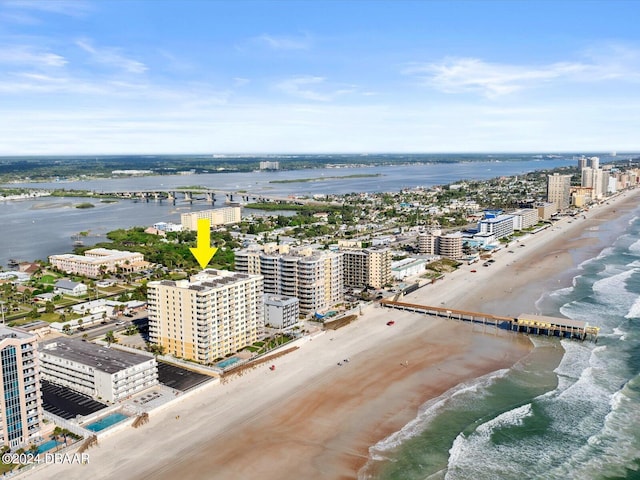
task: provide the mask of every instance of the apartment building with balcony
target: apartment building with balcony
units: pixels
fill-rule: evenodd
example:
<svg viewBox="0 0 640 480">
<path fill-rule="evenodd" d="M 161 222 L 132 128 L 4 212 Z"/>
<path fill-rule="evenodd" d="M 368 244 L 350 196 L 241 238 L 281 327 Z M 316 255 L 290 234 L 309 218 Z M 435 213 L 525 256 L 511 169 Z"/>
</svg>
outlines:
<svg viewBox="0 0 640 480">
<path fill-rule="evenodd" d="M 535 226 L 538 222 L 538 213 L 537 209 L 533 208 L 525 208 L 514 211 L 509 214 L 513 216 L 513 226 L 514 230 L 521 230 L 529 228 Z"/>
<path fill-rule="evenodd" d="M 194 212 L 181 214 L 181 221 L 182 227 L 187 230 L 197 231 L 197 224 L 199 219 L 206 219 L 210 220 L 210 225 L 213 227 L 238 223 L 241 221 L 241 207 L 234 206 L 230 207 L 225 207 Z"/>
<path fill-rule="evenodd" d="M 263 278 L 265 293 L 299 298 L 300 313 L 309 314 L 327 309 L 343 300 L 343 257 L 342 252 L 319 251 L 311 248 L 303 248 L 293 249 L 288 246 L 265 245 L 263 248 L 255 247 L 236 252 L 235 261 L 237 271 L 249 274 L 260 274 Z"/>
<path fill-rule="evenodd" d="M 438 255 L 449 258 L 454 259 L 462 258 L 463 254 L 463 237 L 461 232 L 456 232 L 445 234 L 439 229 L 432 229 L 418 235 L 418 249 L 421 254 Z"/>
<path fill-rule="evenodd" d="M 155 357 L 121 351 L 113 348 L 109 348 L 79 339 L 62 337 L 43 343 L 39 353 L 41 366 L 42 378 L 52 383 L 66 387 L 77 392 L 110 402 L 117 402 L 158 384 L 157 363 Z"/>
<path fill-rule="evenodd" d="M 40 389 L 40 370 L 37 352 L 37 341 L 35 336 L 19 330 L 0 325 L 0 364 L 2 371 L 2 382 L 0 382 L 0 445 L 7 446 L 13 449 L 25 447 L 36 442 L 39 437 L 43 419 L 42 414 L 42 399 Z"/>
<path fill-rule="evenodd" d="M 299 317 L 299 301 L 297 298 L 278 295 L 264 294 L 264 310 L 265 324 L 270 327 L 285 330 L 290 329 L 300 324 Z"/>
<path fill-rule="evenodd" d="M 358 288 L 369 286 L 376 288 L 381 288 L 391 280 L 391 265 L 392 257 L 391 250 L 387 248 L 373 248 L 357 249 L 347 248 L 342 251 L 343 255 L 344 285 L 349 287 Z"/>
<path fill-rule="evenodd" d="M 171 281 L 165 280 L 148 283 L 148 292 L 149 336 L 151 342 L 164 347 L 165 353 L 206 364 L 212 363 L 217 359 L 236 352 L 258 340 L 264 329 L 263 298 L 263 276 L 212 269 L 207 269 L 188 280 Z"/>
</svg>

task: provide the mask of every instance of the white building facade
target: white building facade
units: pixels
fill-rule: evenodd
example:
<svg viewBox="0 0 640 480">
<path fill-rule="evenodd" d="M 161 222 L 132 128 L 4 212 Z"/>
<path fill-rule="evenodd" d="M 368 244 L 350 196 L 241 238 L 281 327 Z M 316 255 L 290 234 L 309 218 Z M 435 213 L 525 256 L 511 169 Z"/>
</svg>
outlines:
<svg viewBox="0 0 640 480">
<path fill-rule="evenodd" d="M 290 329 L 300 324 L 299 317 L 300 312 L 298 299 L 294 297 L 287 297 L 283 296 L 266 294 L 264 297 L 264 313 L 265 325 L 275 328 L 286 330 Z"/>
<path fill-rule="evenodd" d="M 157 362 L 154 357 L 126 352 L 71 338 L 58 338 L 44 343 L 39 353 L 43 379 L 55 384 L 64 386 L 80 393 L 111 402 L 117 402 L 158 384 Z"/>
</svg>

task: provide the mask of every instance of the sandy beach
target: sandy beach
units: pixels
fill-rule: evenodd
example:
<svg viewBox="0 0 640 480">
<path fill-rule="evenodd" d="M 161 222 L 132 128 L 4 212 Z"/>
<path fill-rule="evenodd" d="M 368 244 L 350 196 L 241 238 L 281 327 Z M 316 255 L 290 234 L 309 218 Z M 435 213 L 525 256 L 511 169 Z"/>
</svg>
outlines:
<svg viewBox="0 0 640 480">
<path fill-rule="evenodd" d="M 25 474 L 31 478 L 98 479 L 102 478 L 143 479 L 260 478 L 264 480 L 288 478 L 356 479 L 358 470 L 367 462 L 369 447 L 394 432 L 414 418 L 420 405 L 460 383 L 512 365 L 529 353 L 533 346 L 526 336 L 468 324 L 369 306 L 352 325 L 314 337 L 295 351 L 274 361 L 275 372 L 263 365 L 223 385 L 213 385 L 175 405 L 150 416 L 149 424 L 108 437 L 89 451 L 91 461 L 86 465 L 53 465 Z M 607 234 L 599 226 L 636 206 L 639 190 L 625 193 L 580 217 L 564 219 L 545 231 L 516 242 L 494 255 L 496 262 L 487 268 L 478 263 L 464 266 L 433 285 L 425 286 L 403 300 L 508 315 L 536 311 L 535 301 L 546 291 L 568 285 L 578 263 L 598 253 L 607 243 Z M 385 324 L 390 318 L 396 321 L 392 327 Z M 340 366 L 336 365 L 347 357 L 349 362 Z"/>
</svg>

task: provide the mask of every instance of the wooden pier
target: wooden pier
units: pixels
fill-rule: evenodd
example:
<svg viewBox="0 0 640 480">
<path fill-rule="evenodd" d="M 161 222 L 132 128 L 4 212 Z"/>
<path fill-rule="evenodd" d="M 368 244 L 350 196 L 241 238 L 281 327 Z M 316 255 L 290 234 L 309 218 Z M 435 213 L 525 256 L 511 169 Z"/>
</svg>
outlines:
<svg viewBox="0 0 640 480">
<path fill-rule="evenodd" d="M 556 317 L 545 316 L 533 314 L 522 314 L 515 318 L 485 313 L 453 309 L 445 307 L 440 307 L 408 303 L 389 300 L 380 300 L 380 306 L 442 317 L 486 325 L 492 325 L 499 328 L 504 328 L 521 333 L 551 336 L 563 338 L 576 338 L 582 340 L 589 339 L 596 342 L 600 327 L 591 326 L 586 322 Z"/>
</svg>

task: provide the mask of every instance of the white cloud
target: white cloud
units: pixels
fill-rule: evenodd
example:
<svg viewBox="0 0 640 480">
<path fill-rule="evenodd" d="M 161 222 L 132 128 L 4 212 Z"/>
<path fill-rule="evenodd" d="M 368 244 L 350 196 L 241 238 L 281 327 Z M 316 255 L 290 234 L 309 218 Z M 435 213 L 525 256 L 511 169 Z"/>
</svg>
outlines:
<svg viewBox="0 0 640 480">
<path fill-rule="evenodd" d="M 303 99 L 324 102 L 332 101 L 338 97 L 346 94 L 355 92 L 356 88 L 352 86 L 348 86 L 328 85 L 324 77 L 314 76 L 297 76 L 280 81 L 276 86 L 277 89 L 291 96 Z"/>
<path fill-rule="evenodd" d="M 250 80 L 246 78 L 238 77 L 234 77 L 236 78 L 233 78 L 234 85 L 235 87 L 239 87 L 247 85 L 250 83 Z"/>
<path fill-rule="evenodd" d="M 90 41 L 85 39 L 75 41 L 76 45 L 86 52 L 90 54 L 92 59 L 98 63 L 124 70 L 130 73 L 139 74 L 143 73 L 149 69 L 144 63 L 126 57 L 120 53 L 118 49 L 112 48 L 100 48 L 94 47 Z"/>
<path fill-rule="evenodd" d="M 404 69 L 403 73 L 417 78 L 424 84 L 447 93 L 477 92 L 489 98 L 496 98 L 526 89 L 530 89 L 561 82 L 586 83 L 613 80 L 621 80 L 635 82 L 640 81 L 640 55 L 637 50 L 619 45 L 606 45 L 586 51 L 582 60 L 559 62 L 539 65 L 492 63 L 476 58 L 446 58 L 440 62 L 424 63 L 415 63 Z"/>
<path fill-rule="evenodd" d="M 277 36 L 266 34 L 260 36 L 255 38 L 256 41 L 275 50 L 304 50 L 310 48 L 311 44 L 310 37 L 306 35 L 297 37 L 291 36 Z"/>
<path fill-rule="evenodd" d="M 84 15 L 91 10 L 91 6 L 87 1 L 81 0 L 4 0 L 0 6 L 11 9 L 27 11 L 45 12 L 58 14 L 75 17 Z"/>
<path fill-rule="evenodd" d="M 68 63 L 66 59 L 60 55 L 45 51 L 39 51 L 32 47 L 26 46 L 5 46 L 0 48 L 0 64 L 23 65 L 27 65 L 35 68 L 56 67 L 62 67 Z"/>
<path fill-rule="evenodd" d="M 586 74 L 590 68 L 586 65 L 579 63 L 556 63 L 540 67 L 491 63 L 473 58 L 451 58 L 438 63 L 415 65 L 405 69 L 403 73 L 416 76 L 421 79 L 427 84 L 447 93 L 479 92 L 484 95 L 491 98 L 509 94 L 527 88 L 531 88 L 542 82 L 578 75 Z"/>
</svg>

